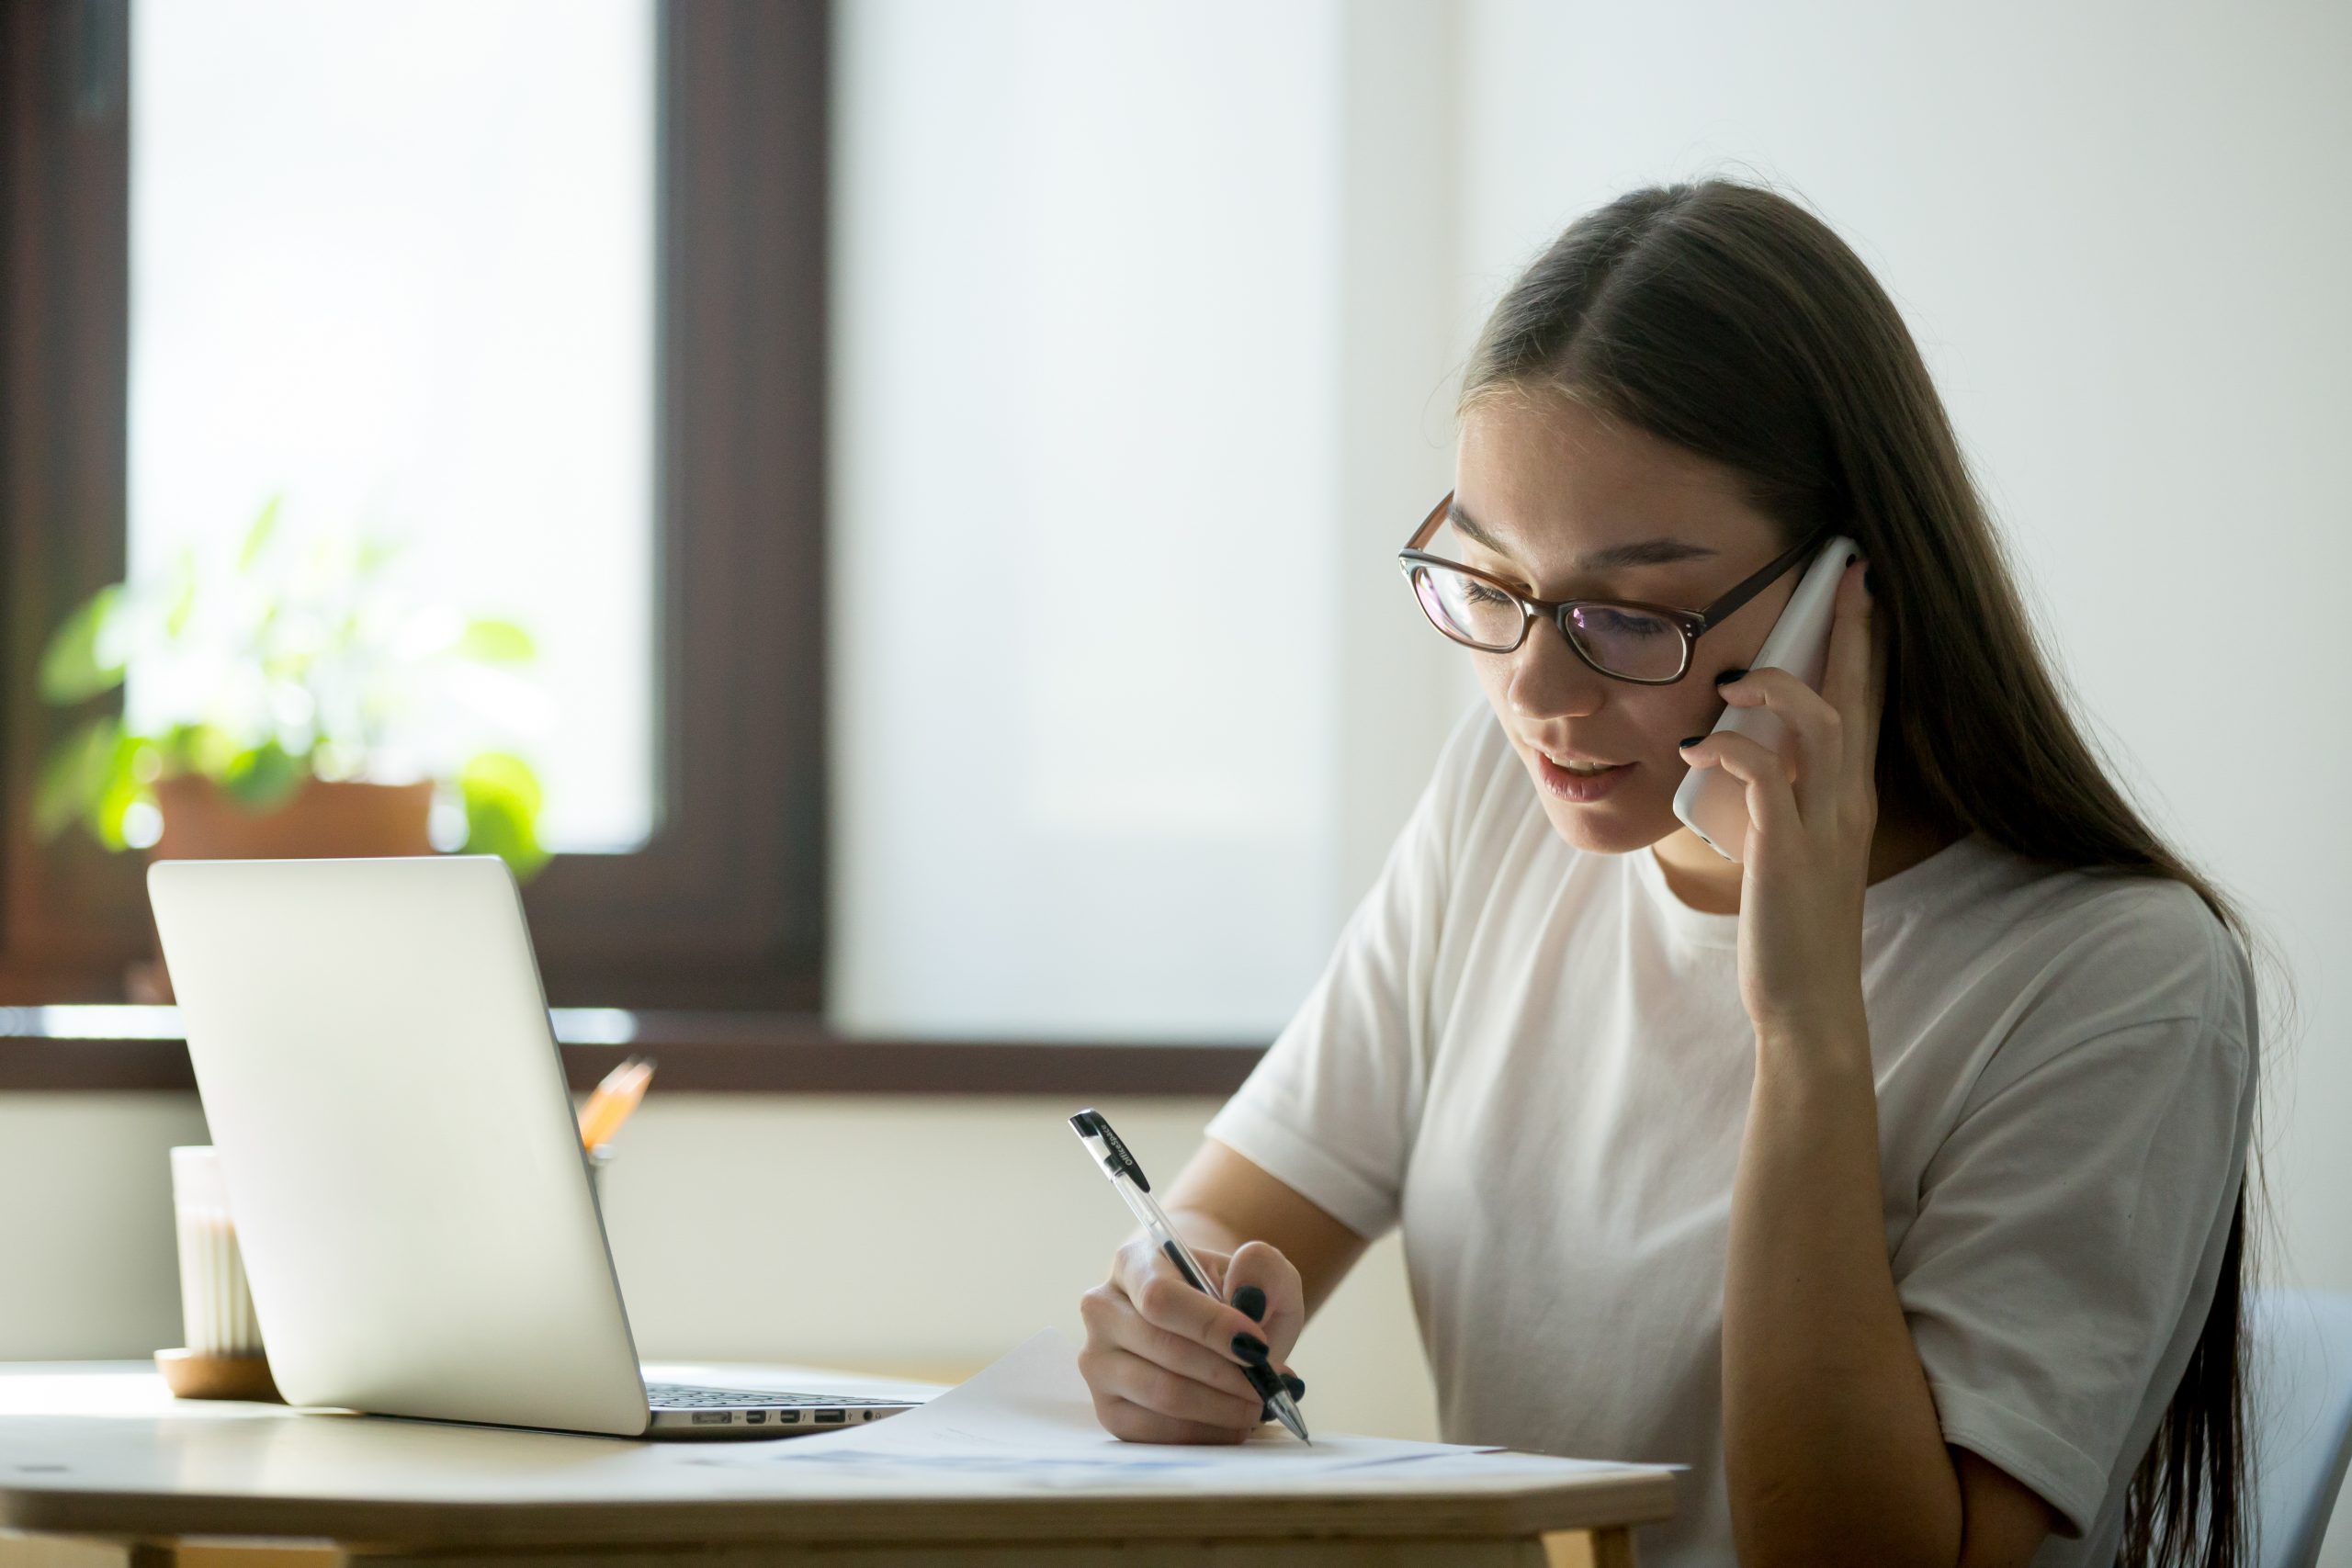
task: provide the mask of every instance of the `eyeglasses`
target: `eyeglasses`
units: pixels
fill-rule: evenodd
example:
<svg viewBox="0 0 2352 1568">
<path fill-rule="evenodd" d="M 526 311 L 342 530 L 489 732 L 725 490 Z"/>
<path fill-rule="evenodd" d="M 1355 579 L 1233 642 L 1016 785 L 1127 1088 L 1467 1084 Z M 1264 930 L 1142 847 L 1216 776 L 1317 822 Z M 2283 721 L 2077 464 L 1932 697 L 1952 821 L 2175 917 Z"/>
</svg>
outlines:
<svg viewBox="0 0 2352 1568">
<path fill-rule="evenodd" d="M 1672 684 L 1688 672 L 1696 638 L 1719 624 L 1806 556 L 1827 532 L 1825 525 L 1699 612 L 1644 603 L 1587 600 L 1546 601 L 1522 594 L 1493 576 L 1428 553 L 1420 549 L 1448 514 L 1454 494 L 1450 491 L 1417 529 L 1397 558 L 1431 625 L 1451 639 L 1483 652 L 1508 653 L 1519 649 L 1538 616 L 1555 621 L 1572 649 L 1587 665 L 1607 677 L 1641 684 Z"/>
</svg>

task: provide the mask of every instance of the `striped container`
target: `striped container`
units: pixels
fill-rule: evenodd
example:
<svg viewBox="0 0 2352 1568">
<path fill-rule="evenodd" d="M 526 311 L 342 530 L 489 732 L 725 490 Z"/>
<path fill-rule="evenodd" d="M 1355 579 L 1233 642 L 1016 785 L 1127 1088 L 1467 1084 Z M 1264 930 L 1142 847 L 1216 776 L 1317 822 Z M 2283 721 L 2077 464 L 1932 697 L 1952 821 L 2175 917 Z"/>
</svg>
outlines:
<svg viewBox="0 0 2352 1568">
<path fill-rule="evenodd" d="M 180 1146 L 170 1149 L 186 1348 L 203 1356 L 255 1357 L 264 1354 L 260 1333 L 214 1149 L 210 1146 Z"/>
</svg>

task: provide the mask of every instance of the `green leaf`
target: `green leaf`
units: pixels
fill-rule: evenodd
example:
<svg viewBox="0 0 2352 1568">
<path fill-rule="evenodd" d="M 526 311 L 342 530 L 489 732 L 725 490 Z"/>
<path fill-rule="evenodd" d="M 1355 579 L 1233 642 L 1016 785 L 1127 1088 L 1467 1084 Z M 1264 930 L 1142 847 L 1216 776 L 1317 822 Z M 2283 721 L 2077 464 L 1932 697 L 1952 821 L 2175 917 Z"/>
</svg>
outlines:
<svg viewBox="0 0 2352 1568">
<path fill-rule="evenodd" d="M 183 547 L 176 559 L 172 573 L 174 586 L 171 607 L 165 620 L 166 636 L 175 642 L 185 635 L 197 605 L 199 578 L 198 563 L 192 547 Z"/>
<path fill-rule="evenodd" d="M 476 618 L 467 622 L 455 651 L 461 657 L 486 663 L 525 664 L 536 659 L 536 646 L 527 629 L 511 620 L 493 618 Z"/>
<path fill-rule="evenodd" d="M 280 510 L 281 496 L 274 493 L 266 502 L 249 528 L 241 546 L 237 558 L 237 570 L 241 574 L 250 570 L 276 532 Z"/>
<path fill-rule="evenodd" d="M 527 881 L 552 857 L 537 840 L 536 822 L 544 797 L 537 774 L 524 760 L 508 752 L 483 752 L 469 759 L 460 772 L 459 782 L 464 799 L 469 831 L 459 852 L 497 854 L 505 860 L 520 879 Z"/>
<path fill-rule="evenodd" d="M 360 541 L 354 571 L 355 578 L 361 581 L 371 581 L 406 549 L 406 541 L 396 536 L 371 534 Z"/>
<path fill-rule="evenodd" d="M 101 589 L 71 614 L 48 642 L 38 672 L 38 687 L 43 701 L 55 705 L 70 705 L 119 685 L 125 675 L 122 662 L 102 662 L 99 650 L 102 639 L 121 602 L 122 584 L 112 584 Z"/>
<path fill-rule="evenodd" d="M 137 738 L 126 735 L 118 739 L 113 757 L 108 761 L 107 785 L 94 810 L 93 830 L 102 846 L 118 852 L 129 847 L 124 832 L 124 821 L 130 807 L 140 800 L 153 800 L 153 791 L 134 776 L 133 762 L 138 748 Z"/>
<path fill-rule="evenodd" d="M 113 775 L 119 760 L 127 767 L 130 752 L 118 743 L 123 739 L 121 719 L 107 714 L 87 722 L 54 745 L 44 760 L 36 793 L 33 823 L 37 839 L 46 842 L 76 818 L 87 820 L 96 834 L 98 815 L 116 781 Z"/>
<path fill-rule="evenodd" d="M 243 807 L 256 813 L 265 812 L 287 802 L 311 774 L 306 760 L 290 753 L 274 739 L 234 757 L 217 780 L 225 793 Z"/>
<path fill-rule="evenodd" d="M 223 778 L 246 748 L 226 729 L 213 724 L 181 722 L 172 726 L 154 741 L 165 760 L 165 772 L 196 773 L 217 780 Z"/>
</svg>

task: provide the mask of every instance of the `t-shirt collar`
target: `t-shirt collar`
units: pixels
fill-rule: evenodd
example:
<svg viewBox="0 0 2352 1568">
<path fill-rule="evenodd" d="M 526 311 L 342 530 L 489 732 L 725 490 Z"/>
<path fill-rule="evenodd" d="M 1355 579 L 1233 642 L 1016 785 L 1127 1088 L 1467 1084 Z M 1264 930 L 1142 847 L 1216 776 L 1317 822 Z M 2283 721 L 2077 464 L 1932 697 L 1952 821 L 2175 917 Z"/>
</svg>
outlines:
<svg viewBox="0 0 2352 1568">
<path fill-rule="evenodd" d="M 1972 831 L 1910 866 L 1870 885 L 1865 890 L 1863 922 L 1865 927 L 1915 909 L 1947 892 L 1996 849 L 1981 833 Z M 1700 910 L 1687 904 L 1669 888 L 1653 849 L 1645 848 L 1627 854 L 1629 872 L 1666 928 L 1695 945 L 1732 948 L 1736 946 L 1739 916 Z"/>
</svg>

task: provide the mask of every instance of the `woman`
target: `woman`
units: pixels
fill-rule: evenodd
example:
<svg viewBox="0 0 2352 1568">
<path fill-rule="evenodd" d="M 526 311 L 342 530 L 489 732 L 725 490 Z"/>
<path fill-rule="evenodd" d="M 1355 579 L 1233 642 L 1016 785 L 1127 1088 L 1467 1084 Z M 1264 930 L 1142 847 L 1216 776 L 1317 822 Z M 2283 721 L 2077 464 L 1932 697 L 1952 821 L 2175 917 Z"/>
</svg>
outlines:
<svg viewBox="0 0 2352 1568">
<path fill-rule="evenodd" d="M 1238 1358 L 1285 1359 L 1303 1325 L 1374 1237 L 1398 1224 L 1449 1440 L 1690 1466 L 1676 1519 L 1643 1536 L 1655 1564 L 2245 1562 L 2239 1307 L 2256 1018 L 2243 929 L 2227 903 L 2154 835 L 2108 779 L 2061 702 L 1915 344 L 1868 270 L 1819 220 L 1771 191 L 1716 181 L 1636 191 L 1575 223 L 1506 293 L 1475 349 L 1460 401 L 1456 489 L 1413 541 L 1468 572 L 1408 559 L 1425 611 L 1472 659 L 1483 689 L 1317 985 L 1179 1179 L 1168 1207 L 1222 1280 L 1223 1300 L 1187 1291 L 1147 1243 L 1130 1243 L 1084 1303 L 1084 1371 L 1106 1429 L 1136 1441 L 1238 1441 L 1261 1420 Z M 1851 537 L 1821 691 L 1749 662 L 1801 576 L 1802 558 L 1695 636 L 1638 605 L 1702 610 L 1776 559 L 1836 533 Z M 1744 863 L 1726 863 L 1678 822 L 1670 800 L 1690 768 L 1718 768 L 1738 783 L 1751 821 Z M 1788 727 L 1781 753 L 1710 728 L 1724 704 L 1768 708 Z"/>
</svg>

